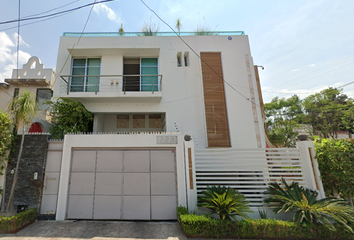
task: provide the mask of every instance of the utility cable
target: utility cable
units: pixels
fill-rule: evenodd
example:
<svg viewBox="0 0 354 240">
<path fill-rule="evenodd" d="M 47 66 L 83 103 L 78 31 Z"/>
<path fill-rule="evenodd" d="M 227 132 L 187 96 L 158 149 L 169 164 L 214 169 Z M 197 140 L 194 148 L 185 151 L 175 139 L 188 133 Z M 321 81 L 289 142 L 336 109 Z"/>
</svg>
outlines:
<svg viewBox="0 0 354 240">
<path fill-rule="evenodd" d="M 69 3 L 61 6 L 59 7 L 54 8 L 40 13 L 29 15 L 24 17 L 26 18 L 40 15 L 50 12 L 51 12 L 58 9 L 65 7 L 79 1 L 82 1 L 80 0 L 76 0 L 74 1 Z"/>
<path fill-rule="evenodd" d="M 140 0 L 150 11 L 156 15 L 156 17 L 172 30 L 176 35 L 191 51 L 204 63 L 219 77 L 221 78 L 223 82 L 224 82 L 232 89 L 245 99 L 250 102 L 254 104 L 259 107 L 260 107 L 259 105 L 251 100 L 236 89 L 229 83 L 218 73 L 204 60 L 200 57 L 200 56 L 187 42 L 183 40 L 181 36 L 167 23 L 153 10 L 142 0 Z"/>
<path fill-rule="evenodd" d="M 63 70 L 75 46 L 75 43 L 74 43 L 68 54 L 68 55 L 59 73 L 57 74 L 56 75 L 55 79 L 53 81 L 52 85 L 53 87 L 55 83 L 58 77 L 59 77 Z M 78 40 L 76 44 L 77 45 L 78 45 L 80 41 L 85 30 L 91 15 L 93 8 L 96 3 L 97 0 L 93 0 L 95 1 L 91 4 L 92 6 L 92 7 L 90 11 L 87 19 L 82 31 Z M 104 2 L 102 1 L 98 2 L 100 3 Z"/>
<path fill-rule="evenodd" d="M 26 21 L 38 19 L 45 18 L 62 14 L 69 12 L 75 11 L 92 5 L 93 6 L 96 4 L 104 3 L 114 1 L 116 0 L 103 0 L 101 1 L 96 3 L 96 1 L 93 3 L 88 4 L 84 5 L 78 7 L 63 11 L 46 15 L 43 16 L 33 17 L 26 18 L 13 20 L 2 22 L 0 22 L 0 25 L 5 24 L 16 22 Z"/>
<path fill-rule="evenodd" d="M 285 82 L 286 83 L 281 83 L 274 86 L 273 88 L 279 88 L 281 86 L 285 86 L 289 84 L 294 83 L 294 80 L 300 80 L 298 79 L 308 78 L 309 75 L 312 75 L 322 71 L 325 69 L 327 69 L 338 65 L 343 63 L 344 62 L 348 61 L 354 58 L 354 55 L 352 55 L 350 56 L 337 61 L 325 66 L 313 71 L 303 75 L 290 80 Z"/>
<path fill-rule="evenodd" d="M 346 84 L 339 87 L 337 88 L 342 88 L 346 86 L 350 85 L 354 83 L 354 81 L 350 82 Z"/>
</svg>

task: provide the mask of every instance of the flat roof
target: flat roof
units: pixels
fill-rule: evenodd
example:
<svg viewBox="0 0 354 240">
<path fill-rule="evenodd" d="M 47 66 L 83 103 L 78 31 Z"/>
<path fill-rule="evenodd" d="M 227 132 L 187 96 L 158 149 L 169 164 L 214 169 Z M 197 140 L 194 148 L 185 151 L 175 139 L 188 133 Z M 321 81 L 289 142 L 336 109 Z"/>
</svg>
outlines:
<svg viewBox="0 0 354 240">
<path fill-rule="evenodd" d="M 143 36 L 177 36 L 177 34 L 180 36 L 202 36 L 221 35 L 225 36 L 230 35 L 245 35 L 245 31 L 212 31 L 200 32 L 194 31 L 196 32 L 158 32 L 154 33 L 134 32 L 126 32 L 122 33 L 118 32 L 89 32 L 85 33 L 75 32 L 65 32 L 64 31 L 63 36 L 72 37 L 107 37 L 111 36 L 113 37 L 126 36 L 130 37 Z"/>
</svg>

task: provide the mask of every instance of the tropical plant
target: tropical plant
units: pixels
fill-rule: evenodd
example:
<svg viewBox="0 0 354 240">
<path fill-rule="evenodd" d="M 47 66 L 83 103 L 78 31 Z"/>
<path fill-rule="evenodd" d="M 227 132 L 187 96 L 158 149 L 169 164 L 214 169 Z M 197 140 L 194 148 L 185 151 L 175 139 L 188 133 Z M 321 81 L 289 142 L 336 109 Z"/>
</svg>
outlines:
<svg viewBox="0 0 354 240">
<path fill-rule="evenodd" d="M 53 124 L 50 129 L 50 132 L 52 139 L 63 139 L 66 133 L 75 133 L 88 132 L 93 119 L 93 114 L 85 108 L 83 104 L 77 101 L 64 98 L 58 98 L 56 102 L 48 101 L 50 105 L 50 113 L 52 117 L 51 121 Z"/>
<path fill-rule="evenodd" d="M 180 32 L 181 26 L 182 26 L 180 18 L 179 17 L 176 21 L 176 23 L 175 27 L 178 31 L 179 34 Z"/>
<path fill-rule="evenodd" d="M 12 130 L 12 126 L 11 122 L 10 117 L 8 114 L 4 113 L 0 110 L 0 175 L 4 175 L 3 179 L 4 179 L 3 189 L 0 189 L 0 194 L 2 197 L 2 201 L 0 202 L 4 203 L 5 201 L 5 195 L 3 194 L 5 189 L 6 181 L 6 173 L 7 159 L 6 154 L 7 156 L 9 149 L 10 151 L 11 144 L 13 137 Z M 4 205 L 6 204 L 2 204 L 1 209 L 1 211 L 4 211 Z"/>
<path fill-rule="evenodd" d="M 20 160 L 22 155 L 24 140 L 25 133 L 25 129 L 27 124 L 31 123 L 39 107 L 34 96 L 30 93 L 25 90 L 17 97 L 12 99 L 9 104 L 8 111 L 13 118 L 13 121 L 16 127 L 16 129 L 20 129 L 22 126 L 22 134 L 20 148 L 16 165 L 15 173 L 14 174 L 12 186 L 7 205 L 5 212 L 9 212 L 14 210 L 13 206 L 14 194 L 17 181 L 18 177 L 18 172 Z"/>
<path fill-rule="evenodd" d="M 268 219 L 268 214 L 267 210 L 263 209 L 258 209 L 258 212 L 261 219 Z"/>
<path fill-rule="evenodd" d="M 124 35 L 124 31 L 123 24 L 122 22 L 121 25 L 118 31 L 119 35 Z"/>
<path fill-rule="evenodd" d="M 282 177 L 282 187 L 278 182 L 271 183 L 268 189 L 265 193 L 271 196 L 264 200 L 272 207 L 276 213 L 282 212 L 294 212 L 293 220 L 299 223 L 306 225 L 317 223 L 323 225 L 329 229 L 335 231 L 335 227 L 332 223 L 337 223 L 343 226 L 348 231 L 354 233 L 353 229 L 349 225 L 349 223 L 354 221 L 354 208 L 348 205 L 347 202 L 341 199 L 333 198 L 326 198 L 319 200 L 317 200 L 318 193 L 305 187 L 299 186 L 297 182 L 293 182 L 289 185 Z"/>
<path fill-rule="evenodd" d="M 210 209 L 213 213 L 218 214 L 221 220 L 228 220 L 235 219 L 236 216 L 240 216 L 244 218 L 248 218 L 246 212 L 252 213 L 249 207 L 245 197 L 236 190 L 228 187 L 229 188 L 218 186 L 207 187 L 205 191 L 204 190 L 199 198 L 198 196 L 198 207 L 204 207 Z"/>
<path fill-rule="evenodd" d="M 142 29 L 142 34 L 143 32 L 144 36 L 156 36 L 159 30 L 159 26 L 152 22 L 152 20 L 150 16 L 150 21 L 148 22 L 144 22 Z"/>
</svg>

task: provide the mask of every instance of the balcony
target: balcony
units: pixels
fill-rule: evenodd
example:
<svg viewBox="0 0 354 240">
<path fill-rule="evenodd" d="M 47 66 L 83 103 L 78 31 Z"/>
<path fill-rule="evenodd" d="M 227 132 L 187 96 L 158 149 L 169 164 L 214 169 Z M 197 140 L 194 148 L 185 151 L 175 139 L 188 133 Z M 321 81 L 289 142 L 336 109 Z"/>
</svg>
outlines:
<svg viewBox="0 0 354 240">
<path fill-rule="evenodd" d="M 121 101 L 128 102 L 160 102 L 162 97 L 162 75 L 62 75 L 60 79 L 59 90 L 59 96 L 72 99 L 99 102 Z"/>
</svg>

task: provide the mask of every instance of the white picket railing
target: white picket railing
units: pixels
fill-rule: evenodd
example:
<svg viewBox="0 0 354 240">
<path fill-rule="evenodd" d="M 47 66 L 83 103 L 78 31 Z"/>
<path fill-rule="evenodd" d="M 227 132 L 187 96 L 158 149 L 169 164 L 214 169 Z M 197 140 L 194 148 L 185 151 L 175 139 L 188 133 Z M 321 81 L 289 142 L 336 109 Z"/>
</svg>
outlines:
<svg viewBox="0 0 354 240">
<path fill-rule="evenodd" d="M 276 149 L 195 149 L 195 156 L 196 176 L 197 192 L 199 193 L 204 190 L 207 186 L 218 185 L 234 188 L 244 195 L 250 203 L 250 207 L 259 207 L 263 206 L 263 200 L 265 196 L 264 191 L 268 188 L 268 183 L 276 181 L 280 182 L 282 177 L 288 182 L 296 181 L 301 185 L 306 185 L 304 176 L 302 163 L 299 149 L 293 148 L 278 148 Z"/>
</svg>

